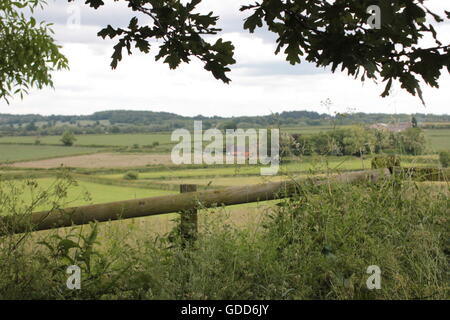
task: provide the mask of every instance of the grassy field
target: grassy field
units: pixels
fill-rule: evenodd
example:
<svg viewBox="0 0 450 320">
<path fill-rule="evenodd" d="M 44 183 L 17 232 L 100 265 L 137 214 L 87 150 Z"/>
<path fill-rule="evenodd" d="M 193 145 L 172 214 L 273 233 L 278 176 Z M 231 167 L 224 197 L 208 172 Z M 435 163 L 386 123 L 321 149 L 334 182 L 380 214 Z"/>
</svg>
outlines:
<svg viewBox="0 0 450 320">
<path fill-rule="evenodd" d="M 150 133 L 148 134 L 103 134 L 81 135 L 77 135 L 75 145 L 80 146 L 118 146 L 122 147 L 137 144 L 141 146 L 150 145 L 155 142 L 163 145 L 166 144 L 174 144 L 171 141 L 171 133 Z M 330 126 L 310 126 L 306 127 L 290 127 L 282 128 L 282 131 L 292 133 L 313 134 L 322 131 L 327 131 L 333 128 Z M 0 137 L 0 143 L 34 144 L 36 136 L 6 136 L 4 137 Z M 61 145 L 61 136 L 43 136 L 39 138 L 42 144 Z"/>
<path fill-rule="evenodd" d="M 179 232 L 179 214 L 175 213 L 56 229 L 3 237 L 0 243 L 0 298 L 77 299 L 247 299 L 412 299 L 429 298 L 448 299 L 448 253 L 448 197 L 450 190 L 447 182 L 426 182 L 406 181 L 400 185 L 391 180 L 378 183 L 341 184 L 310 188 L 303 184 L 299 194 L 288 199 L 198 210 L 198 239 L 187 247 Z M 174 167 L 169 154 L 147 154 L 146 149 L 130 153 L 126 147 L 136 144 L 143 146 L 158 141 L 167 152 L 171 147 L 169 134 L 79 135 L 76 147 L 59 147 L 59 137 L 42 137 L 42 143 L 55 145 L 24 145 L 34 141 L 34 137 L 0 138 L 0 161 L 17 161 L 67 157 L 53 160 L 58 163 L 69 156 L 100 151 L 106 151 L 72 159 L 72 176 L 77 181 L 67 190 L 54 182 L 67 183 L 74 180 L 56 180 L 56 172 L 36 165 L 20 169 L 5 166 L 0 173 L 0 214 L 20 214 L 49 209 L 57 203 L 62 207 L 68 207 L 177 194 L 180 184 L 196 184 L 200 190 L 217 187 L 240 186 L 318 175 L 326 175 L 330 172 L 367 169 L 371 167 L 371 158 L 316 156 L 286 159 L 276 176 L 261 176 L 259 165 L 216 166 L 212 167 L 192 166 Z M 83 275 L 83 290 L 68 292 L 65 287 L 67 263 L 81 266 Z M 367 266 L 376 264 L 383 270 L 383 290 L 368 291 L 366 287 Z M 438 155 L 401 156 L 401 166 L 439 166 Z M 448 149 L 450 130 L 427 130 L 427 137 L 437 149 Z M 332 128 L 323 126 L 303 128 L 287 128 L 292 133 L 312 134 Z M 138 170 L 138 180 L 125 180 L 124 173 Z M 104 168 L 82 167 L 85 163 L 101 163 Z M 43 195 L 45 199 L 30 209 L 30 204 Z"/>
<path fill-rule="evenodd" d="M 83 181 L 78 181 L 77 186 L 73 186 L 69 188 L 67 195 L 64 201 L 64 206 L 78 206 L 90 204 L 104 203 L 125 200 L 166 195 L 175 193 L 171 191 L 137 188 L 101 184 Z M 50 178 L 46 178 L 36 179 L 37 185 L 37 189 L 25 188 L 26 192 L 22 195 L 21 200 L 26 202 L 30 202 L 34 195 L 39 194 L 39 191 L 50 190 L 54 184 L 56 179 L 54 177 Z M 22 180 L 17 180 L 9 182 L 11 183 L 26 184 L 26 181 Z M 39 210 L 44 210 L 49 207 L 41 206 L 36 209 Z"/>
<path fill-rule="evenodd" d="M 277 182 L 289 179 L 293 177 L 285 176 L 272 176 L 268 177 L 260 176 L 254 176 L 250 177 L 225 177 L 213 178 L 209 179 L 205 178 L 198 179 L 192 178 L 186 178 L 163 180 L 159 183 L 171 184 L 175 185 L 180 184 L 189 184 L 204 185 L 208 185 L 212 187 L 217 186 L 238 186 L 256 184 L 271 182 Z M 295 176 L 296 178 L 300 176 Z"/>
<path fill-rule="evenodd" d="M 403 184 L 401 195 L 390 183 L 334 186 L 309 190 L 302 188 L 302 193 L 286 201 L 278 200 L 199 210 L 198 221 L 199 236 L 193 247 L 182 247 L 178 232 L 179 214 L 175 213 L 100 223 L 94 228 L 88 225 L 35 232 L 24 238 L 10 236 L 0 246 L 0 262 L 2 269 L 0 280 L 0 297 L 103 299 L 125 298 L 154 299 L 266 298 L 281 299 L 404 299 L 421 297 L 446 298 L 444 282 L 446 261 L 445 244 L 448 237 L 448 183 L 418 183 L 412 182 Z M 162 183 L 176 188 L 183 183 L 216 186 L 240 186 L 292 178 L 288 175 L 303 176 L 327 170 L 354 170 L 370 168 L 371 158 L 311 156 L 294 159 L 282 165 L 278 176 L 262 177 L 258 166 L 254 166 L 171 169 L 163 166 L 144 167 L 137 180 L 123 180 L 124 172 L 132 168 L 111 169 L 112 174 L 96 174 L 93 168 L 75 173 L 77 183 L 66 191 L 55 187 L 56 177 L 36 178 L 37 186 L 25 179 L 0 181 L 0 214 L 11 214 L 10 205 L 14 204 L 14 212 L 28 212 L 27 208 L 43 191 L 48 190 L 48 200 L 28 211 L 37 211 L 51 208 L 54 201 L 65 207 L 176 194 L 178 190 L 171 191 L 150 187 Z M 65 283 L 67 262 L 83 267 L 84 281 L 80 296 L 74 296 L 58 288 L 52 292 L 50 284 Z M 383 290 L 368 292 L 365 287 L 367 265 L 377 264 L 383 269 Z M 437 165 L 437 155 L 402 156 L 402 165 Z M 48 149 L 71 150 L 96 148 L 15 145 L 0 145 L 28 152 Z M 55 170 L 16 170 L 10 167 L 3 172 L 8 175 L 33 173 L 54 174 Z M 19 243 L 24 254 L 8 251 Z M 66 198 L 59 202 L 52 189 Z M 8 192 L 7 186 L 19 187 L 15 192 Z"/>
<path fill-rule="evenodd" d="M 170 133 L 154 133 L 152 134 L 110 134 L 88 135 L 77 135 L 75 145 L 80 146 L 133 146 L 135 143 L 141 146 L 150 145 L 155 142 L 159 142 L 159 144 L 165 144 L 170 143 Z M 15 136 L 11 137 L 0 137 L 0 143 L 32 144 L 37 138 L 33 136 Z M 60 136 L 44 136 L 39 138 L 42 144 L 61 145 Z"/>
<path fill-rule="evenodd" d="M 81 180 L 77 180 L 77 185 L 70 187 L 66 196 L 60 204 L 63 207 L 68 207 L 111 202 L 118 201 L 177 194 L 178 192 L 172 191 L 138 188 L 100 184 Z M 106 231 L 113 227 L 119 230 L 125 231 L 131 228 L 139 231 L 140 236 L 159 235 L 161 236 L 167 234 L 175 225 L 173 220 L 180 216 L 175 213 L 124 220 L 108 222 L 100 224 L 101 237 L 105 237 Z M 261 219 L 263 214 L 278 201 L 265 201 L 224 207 L 215 209 L 223 218 L 221 221 L 237 226 L 248 226 L 256 224 Z M 29 204 L 45 191 L 50 192 L 55 189 L 56 177 L 50 178 L 39 178 L 34 180 L 37 184 L 36 188 L 28 186 L 27 180 L 16 180 L 5 182 L 0 181 L 0 192 L 4 187 L 3 191 L 13 185 L 24 190 L 15 201 L 24 205 Z M 205 228 L 205 224 L 204 215 L 212 210 L 200 210 L 199 215 L 199 226 L 200 230 Z M 33 211 L 47 210 L 51 208 L 50 203 L 36 206 Z M 44 231 L 37 234 L 47 234 L 52 231 Z M 68 228 L 63 228 L 62 231 Z"/>
<path fill-rule="evenodd" d="M 77 185 L 69 188 L 67 195 L 64 201 L 65 206 L 78 206 L 111 202 L 118 201 L 144 198 L 161 196 L 173 194 L 178 194 L 178 192 L 165 190 L 149 189 L 138 188 L 123 186 L 108 185 L 80 180 L 78 180 Z M 55 185 L 56 178 L 50 177 L 48 178 L 40 178 L 33 180 L 37 182 L 37 189 L 26 188 L 27 191 L 20 196 L 20 199 L 27 203 L 33 199 L 33 194 L 35 195 L 42 191 L 51 189 Z M 269 179 L 264 179 L 260 177 L 249 177 L 248 183 L 256 183 L 266 181 L 278 181 L 287 177 L 273 177 Z M 230 208 L 238 208 L 255 207 L 255 204 L 244 204 L 242 205 L 230 206 Z M 26 180 L 16 180 L 8 182 L 14 184 L 26 184 Z M 49 206 L 41 206 L 36 210 L 44 210 L 49 209 Z M 231 183 L 232 179 L 229 179 L 229 185 L 239 185 L 236 183 Z"/>
<path fill-rule="evenodd" d="M 292 134 L 297 134 L 310 135 L 328 131 L 332 130 L 335 128 L 348 128 L 355 127 L 351 125 L 337 126 L 335 127 L 331 125 L 321 125 L 317 126 L 313 126 L 293 127 L 282 127 L 280 131 L 285 132 Z"/>
<path fill-rule="evenodd" d="M 359 181 L 355 183 L 334 183 L 312 186 L 301 180 L 308 177 L 328 177 L 338 172 L 370 169 L 374 154 L 360 158 L 351 156 L 308 156 L 284 158 L 276 176 L 261 176 L 261 169 L 271 165 L 174 165 L 170 153 L 174 145 L 169 132 L 162 133 L 77 135 L 74 147 L 63 147 L 59 136 L 38 137 L 42 145 L 34 145 L 36 137 L 0 137 L 0 214 L 10 217 L 0 217 L 0 299 L 263 299 L 413 299 L 450 299 L 448 282 L 449 220 L 448 210 L 450 190 L 448 182 L 419 182 L 406 176 L 386 177 L 380 181 Z M 218 188 L 284 181 L 299 178 L 299 188 L 289 198 L 227 206 L 199 207 L 198 212 L 198 229 L 196 240 L 187 242 L 181 235 L 180 212 L 18 234 L 12 234 L 16 223 L 23 223 L 24 214 L 44 210 L 179 194 L 180 184 L 196 184 L 199 191 L 213 189 L 213 194 L 227 194 Z M 400 155 L 402 167 L 441 167 L 437 151 L 450 150 L 450 129 L 425 129 L 428 151 L 422 156 Z M 78 265 L 82 271 L 82 290 L 66 290 L 67 265 Z M 382 290 L 367 290 L 367 266 L 378 265 L 382 271 Z M 284 132 L 310 135 L 335 129 L 331 123 L 323 126 L 293 126 L 281 128 Z M 138 173 L 134 180 L 129 171 Z M 195 195 L 187 194 L 189 198 L 195 200 Z M 93 122 L 80 122 L 85 126 Z"/>
<path fill-rule="evenodd" d="M 446 151 L 450 150 L 450 129 L 426 129 L 425 132 L 426 139 L 429 141 L 430 148 L 434 151 Z"/>
<path fill-rule="evenodd" d="M 48 146 L 44 146 L 40 145 L 36 146 L 32 145 L 10 145 L 8 144 L 4 145 L 0 144 L 0 163 L 12 162 L 19 161 L 34 160 L 51 158 L 93 153 L 97 152 L 99 149 L 95 148 L 79 147 Z"/>
<path fill-rule="evenodd" d="M 161 145 L 158 149 L 165 150 L 162 146 L 175 143 L 171 141 L 171 133 L 152 133 L 150 134 L 110 134 L 88 135 L 77 135 L 77 140 L 74 145 L 81 146 L 131 147 L 136 144 L 140 146 L 147 146 L 157 142 Z M 430 147 L 434 151 L 446 150 L 450 149 L 450 129 L 426 129 L 425 132 L 426 137 L 430 143 Z M 332 130 L 333 126 L 307 126 L 305 127 L 287 127 L 281 128 L 281 131 L 287 132 L 291 134 L 296 133 L 308 135 L 309 134 L 316 134 L 320 132 Z M 37 138 L 33 136 L 6 136 L 0 138 L 0 144 L 4 143 L 25 144 L 33 144 Z M 61 145 L 60 136 L 44 136 L 39 138 L 42 144 L 57 145 Z M 339 126 L 336 128 L 347 128 L 353 126 Z"/>
<path fill-rule="evenodd" d="M 355 157 L 304 157 L 301 159 L 293 159 L 288 163 L 281 166 L 277 176 L 261 176 L 260 171 L 261 167 L 248 165 L 237 167 L 222 167 L 204 168 L 166 169 L 147 171 L 138 173 L 138 179 L 132 181 L 133 183 L 151 185 L 154 181 L 154 187 L 160 189 L 161 185 L 172 185 L 174 190 L 180 184 L 194 184 L 214 187 L 233 186 L 262 183 L 274 181 L 278 181 L 295 177 L 304 177 L 324 173 L 328 171 L 335 172 L 354 170 L 363 170 L 371 168 L 371 159 L 362 159 Z M 402 157 L 401 165 L 404 167 L 434 167 L 438 165 L 437 155 L 428 155 L 424 156 L 408 156 Z M 113 183 L 121 183 L 126 182 L 123 171 L 122 173 L 99 174 L 86 176 L 94 179 L 97 178 L 109 180 Z"/>
</svg>

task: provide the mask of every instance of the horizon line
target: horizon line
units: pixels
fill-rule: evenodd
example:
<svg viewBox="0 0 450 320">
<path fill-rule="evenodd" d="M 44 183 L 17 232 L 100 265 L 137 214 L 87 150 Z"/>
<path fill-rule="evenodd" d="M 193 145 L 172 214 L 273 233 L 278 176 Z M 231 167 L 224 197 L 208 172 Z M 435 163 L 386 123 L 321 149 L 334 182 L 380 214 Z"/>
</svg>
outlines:
<svg viewBox="0 0 450 320">
<path fill-rule="evenodd" d="M 361 111 L 349 112 L 337 112 L 333 113 L 321 112 L 309 109 L 283 110 L 284 111 L 265 114 L 241 115 L 230 116 L 216 115 L 206 116 L 201 114 L 193 115 L 185 115 L 177 113 L 165 111 L 146 110 L 138 109 L 105 109 L 90 113 L 82 114 L 57 114 L 53 113 L 49 114 L 41 113 L 4 113 L 0 112 L 0 116 L 4 115 L 21 116 L 36 116 L 48 117 L 55 116 L 76 117 L 91 116 L 97 113 L 106 112 L 116 111 L 129 112 L 144 112 L 163 113 L 170 114 L 187 118 L 194 118 L 198 117 L 213 118 L 217 117 L 220 118 L 230 118 L 253 117 L 265 117 L 278 114 L 293 112 L 312 112 L 316 113 L 320 115 L 327 115 L 334 118 L 338 114 L 374 114 L 397 115 L 425 115 L 446 116 L 450 116 L 450 113 L 422 113 L 418 112 L 412 113 L 376 112 L 365 112 Z"/>
</svg>

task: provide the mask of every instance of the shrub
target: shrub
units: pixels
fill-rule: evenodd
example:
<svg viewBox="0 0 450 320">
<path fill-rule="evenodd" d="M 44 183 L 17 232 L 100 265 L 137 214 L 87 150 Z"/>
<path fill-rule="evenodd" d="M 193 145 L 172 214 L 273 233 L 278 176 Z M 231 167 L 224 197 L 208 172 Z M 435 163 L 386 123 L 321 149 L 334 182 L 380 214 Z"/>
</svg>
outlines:
<svg viewBox="0 0 450 320">
<path fill-rule="evenodd" d="M 61 141 L 65 146 L 72 146 L 76 140 L 75 136 L 74 135 L 71 131 L 65 131 L 62 136 Z"/>
<path fill-rule="evenodd" d="M 450 152 L 440 152 L 439 155 L 439 160 L 441 164 L 442 167 L 447 168 L 449 166 L 450 162 Z"/>
<path fill-rule="evenodd" d="M 396 167 L 400 166 L 400 158 L 394 155 L 389 155 L 391 156 L 377 156 L 372 159 L 371 164 L 371 168 L 373 169 L 386 168 L 393 169 L 391 168 Z"/>
<path fill-rule="evenodd" d="M 123 178 L 127 180 L 137 180 L 138 178 L 138 173 L 134 171 L 129 171 L 124 174 Z"/>
</svg>

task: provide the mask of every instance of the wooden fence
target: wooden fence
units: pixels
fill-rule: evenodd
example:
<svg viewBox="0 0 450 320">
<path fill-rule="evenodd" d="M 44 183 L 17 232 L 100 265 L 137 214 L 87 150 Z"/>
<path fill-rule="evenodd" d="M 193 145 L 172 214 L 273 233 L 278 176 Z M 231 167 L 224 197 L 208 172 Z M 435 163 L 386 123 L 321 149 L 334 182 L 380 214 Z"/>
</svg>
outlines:
<svg viewBox="0 0 450 320">
<path fill-rule="evenodd" d="M 322 177 L 317 177 L 300 180 L 292 180 L 234 187 L 202 191 L 196 191 L 196 187 L 191 185 L 182 185 L 180 194 L 89 205 L 49 211 L 38 212 L 27 215 L 4 216 L 0 218 L 0 235 L 20 233 L 81 225 L 93 222 L 101 222 L 164 214 L 178 212 L 182 213 L 182 233 L 186 237 L 195 237 L 197 221 L 196 210 L 200 208 L 207 208 L 217 206 L 224 206 L 279 199 L 291 196 L 304 186 L 313 184 L 318 185 L 333 183 L 350 183 L 360 181 L 369 180 L 374 182 L 391 174 L 387 168 L 376 170 L 361 171 L 334 175 L 326 178 Z"/>
</svg>

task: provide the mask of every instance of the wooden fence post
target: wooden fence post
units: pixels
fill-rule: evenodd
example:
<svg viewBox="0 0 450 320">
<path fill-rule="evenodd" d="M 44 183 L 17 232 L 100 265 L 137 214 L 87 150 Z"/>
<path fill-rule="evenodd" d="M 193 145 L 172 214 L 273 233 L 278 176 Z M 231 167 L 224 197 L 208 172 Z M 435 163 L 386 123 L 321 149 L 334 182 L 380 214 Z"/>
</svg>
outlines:
<svg viewBox="0 0 450 320">
<path fill-rule="evenodd" d="M 181 217 L 180 230 L 182 238 L 187 241 L 195 241 L 197 237 L 198 226 L 198 222 L 197 209 L 193 209 L 187 210 L 181 212 Z M 189 184 L 180 184 L 180 193 L 197 192 L 197 185 Z"/>
</svg>

